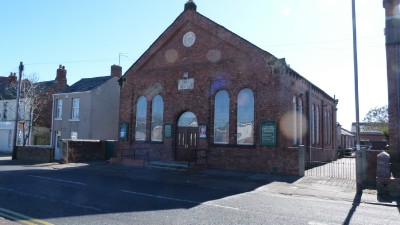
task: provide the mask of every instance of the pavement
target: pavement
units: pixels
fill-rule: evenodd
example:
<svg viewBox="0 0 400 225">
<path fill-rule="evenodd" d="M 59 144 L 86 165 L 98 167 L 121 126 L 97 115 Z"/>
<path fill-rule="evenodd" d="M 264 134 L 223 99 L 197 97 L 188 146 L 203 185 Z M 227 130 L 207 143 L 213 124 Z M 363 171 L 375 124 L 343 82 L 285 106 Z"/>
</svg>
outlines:
<svg viewBox="0 0 400 225">
<path fill-rule="evenodd" d="M 133 176 L 137 179 L 141 179 L 164 182 L 182 185 L 194 185 L 225 190 L 258 191 L 267 193 L 320 199 L 335 200 L 353 202 L 353 204 L 358 204 L 362 203 L 367 204 L 381 205 L 391 207 L 399 207 L 400 197 L 383 196 L 377 195 L 377 191 L 372 189 L 364 189 L 361 194 L 357 195 L 356 190 L 356 184 L 355 180 L 321 177 L 303 176 L 305 177 L 287 176 L 282 176 L 260 173 L 255 173 L 216 169 L 206 169 L 195 172 L 188 172 L 160 169 L 132 167 L 104 162 L 76 163 L 61 164 L 57 163 L 36 163 L 16 160 L 15 164 L 42 169 L 52 169 L 56 170 L 73 169 L 78 169 L 89 170 L 114 176 L 128 177 Z M 7 223 L 0 215 L 0 224 L 13 224 L 11 220 Z M 0 155 L 0 160 L 11 160 L 11 157 L 3 156 Z"/>
</svg>

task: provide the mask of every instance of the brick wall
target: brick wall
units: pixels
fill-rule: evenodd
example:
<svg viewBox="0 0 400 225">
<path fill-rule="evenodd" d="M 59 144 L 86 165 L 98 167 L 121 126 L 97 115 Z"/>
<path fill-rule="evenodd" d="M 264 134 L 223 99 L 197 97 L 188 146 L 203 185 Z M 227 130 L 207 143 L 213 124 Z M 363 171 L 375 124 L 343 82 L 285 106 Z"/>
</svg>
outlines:
<svg viewBox="0 0 400 225">
<path fill-rule="evenodd" d="M 131 149 L 146 147 L 150 149 L 150 159 L 159 160 L 174 161 L 175 157 L 175 132 L 172 138 L 164 138 L 162 143 L 150 143 L 150 135 L 152 104 L 153 96 L 161 95 L 164 102 L 164 113 L 163 124 L 172 124 L 173 132 L 177 129 L 176 125 L 180 115 L 188 110 L 196 115 L 199 124 L 206 124 L 208 130 L 207 139 L 199 139 L 199 148 L 209 149 L 209 163 L 211 167 L 240 170 L 294 174 L 298 174 L 298 154 L 289 148 L 293 146 L 293 138 L 283 135 L 284 126 L 280 122 L 285 119 L 287 114 L 291 113 L 293 96 L 303 101 L 304 127 L 303 145 L 310 145 L 307 130 L 310 104 L 315 104 L 321 107 L 319 143 L 314 147 L 333 149 L 335 141 L 333 137 L 336 123 L 336 101 L 321 90 L 309 82 L 288 66 L 284 60 L 279 60 L 267 52 L 262 50 L 231 32 L 193 11 L 187 11 L 180 15 L 177 19 L 124 75 L 124 83 L 120 93 L 120 122 L 127 122 L 129 126 L 129 140 L 118 142 L 117 147 L 118 152 L 127 152 Z M 255 107 L 254 114 L 254 145 L 248 146 L 241 146 L 236 144 L 237 135 L 237 103 L 238 93 L 245 88 L 253 90 Z M 218 90 L 226 90 L 230 96 L 229 141 L 227 145 L 213 145 L 214 113 L 214 96 Z M 141 96 L 145 96 L 147 101 L 146 141 L 134 141 L 135 130 L 136 106 L 137 99 Z M 259 145 L 259 124 L 265 121 L 276 121 L 278 130 L 277 140 L 278 146 L 273 148 Z M 324 106 L 332 111 L 331 132 L 331 143 L 326 143 L 323 139 L 324 135 L 322 127 L 323 121 L 322 110 Z M 188 74 L 188 78 L 194 78 L 194 88 L 187 90 L 178 90 L 178 80 L 183 79 L 183 74 Z M 182 36 L 192 30 L 196 35 L 196 40 L 192 47 L 185 47 L 182 43 Z"/>
<path fill-rule="evenodd" d="M 17 146 L 17 159 L 20 160 L 25 160 L 32 161 L 40 163 L 44 163 L 51 162 L 52 160 L 52 150 L 50 147 L 32 146 Z"/>
<path fill-rule="evenodd" d="M 105 160 L 105 141 L 95 141 L 73 140 L 63 140 L 62 151 L 62 157 L 64 161 L 68 163 L 81 162 L 85 162 L 99 160 Z"/>
</svg>

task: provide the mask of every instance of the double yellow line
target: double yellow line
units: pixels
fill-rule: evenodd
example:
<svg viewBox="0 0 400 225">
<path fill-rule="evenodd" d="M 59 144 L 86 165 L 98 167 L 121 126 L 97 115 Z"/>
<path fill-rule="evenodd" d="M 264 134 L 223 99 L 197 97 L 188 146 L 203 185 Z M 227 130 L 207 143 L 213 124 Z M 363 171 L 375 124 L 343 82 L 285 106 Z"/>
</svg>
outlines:
<svg viewBox="0 0 400 225">
<path fill-rule="evenodd" d="M 2 208 L 0 208 L 0 216 L 5 218 L 16 222 L 21 224 L 30 225 L 53 225 L 53 224 L 37 219 L 32 218 L 22 214 L 9 210 Z"/>
</svg>

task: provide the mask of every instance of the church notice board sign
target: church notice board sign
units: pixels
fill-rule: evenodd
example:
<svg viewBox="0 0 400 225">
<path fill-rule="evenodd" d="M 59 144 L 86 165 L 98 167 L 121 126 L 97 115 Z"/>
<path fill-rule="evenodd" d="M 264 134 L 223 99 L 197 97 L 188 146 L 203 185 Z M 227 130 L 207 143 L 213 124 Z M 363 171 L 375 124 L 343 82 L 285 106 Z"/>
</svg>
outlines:
<svg viewBox="0 0 400 225">
<path fill-rule="evenodd" d="M 276 123 L 273 121 L 266 121 L 260 124 L 260 145 L 270 147 L 276 147 L 277 145 L 277 134 Z"/>
</svg>

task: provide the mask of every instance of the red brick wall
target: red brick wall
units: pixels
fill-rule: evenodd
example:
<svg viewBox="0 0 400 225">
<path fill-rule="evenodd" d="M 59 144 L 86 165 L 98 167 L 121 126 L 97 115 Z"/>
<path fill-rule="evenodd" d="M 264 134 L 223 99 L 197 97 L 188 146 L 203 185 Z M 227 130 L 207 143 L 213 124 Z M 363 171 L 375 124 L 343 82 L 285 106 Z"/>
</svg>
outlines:
<svg viewBox="0 0 400 225">
<path fill-rule="evenodd" d="M 103 141 L 76 141 L 68 140 L 70 141 L 65 141 L 64 144 L 66 144 L 67 148 L 68 156 L 68 163 L 77 162 L 85 162 L 99 160 L 105 160 L 105 142 Z M 62 150 L 65 151 L 65 149 Z"/>
<path fill-rule="evenodd" d="M 283 60 L 278 61 L 275 57 L 253 45 L 196 13 L 190 11 L 182 14 L 124 75 L 125 82 L 120 95 L 120 122 L 129 122 L 129 141 L 119 141 L 116 151 L 125 151 L 129 149 L 146 147 L 150 149 L 151 159 L 166 160 L 171 161 L 175 159 L 175 138 L 164 138 L 164 143 L 138 142 L 134 141 L 136 109 L 136 101 L 141 96 L 145 96 L 147 100 L 147 129 L 146 140 L 150 140 L 151 114 L 151 101 L 154 96 L 160 94 L 164 101 L 164 124 L 171 124 L 174 131 L 179 117 L 184 111 L 191 111 L 197 116 L 198 124 L 207 124 L 208 134 L 208 139 L 200 139 L 200 148 L 209 149 L 209 163 L 211 167 L 250 171 L 298 174 L 298 152 L 289 149 L 293 144 L 292 139 L 281 135 L 279 122 L 292 108 L 292 101 L 293 95 L 303 99 L 303 113 L 308 117 L 308 104 L 313 103 L 320 105 L 326 104 L 331 109 L 335 108 L 335 101 L 313 85 L 309 88 L 310 83 L 293 70 L 286 66 Z M 236 146 L 237 98 L 239 91 L 245 88 L 249 88 L 254 92 L 255 111 L 254 146 Z M 213 145 L 213 134 L 214 96 L 217 91 L 222 89 L 228 92 L 230 100 L 230 123 L 229 135 L 230 139 L 228 145 Z M 266 120 L 275 121 L 278 125 L 278 146 L 274 148 L 259 146 L 259 124 Z M 194 90 L 178 90 L 178 81 L 187 72 L 194 81 Z M 196 33 L 196 41 L 192 47 L 188 48 L 182 45 L 182 37 L 188 30 Z M 335 140 L 332 136 L 331 144 L 327 145 L 320 141 L 320 147 L 333 148 Z M 307 132 L 303 140 L 303 144 L 309 145 Z M 335 130 L 336 118 L 332 118 L 332 130 Z M 319 137 L 323 138 L 321 127 Z M 322 116 L 320 117 L 322 127 Z M 334 116 L 335 111 L 331 110 Z M 307 97 L 309 92 L 311 97 Z"/>
</svg>

